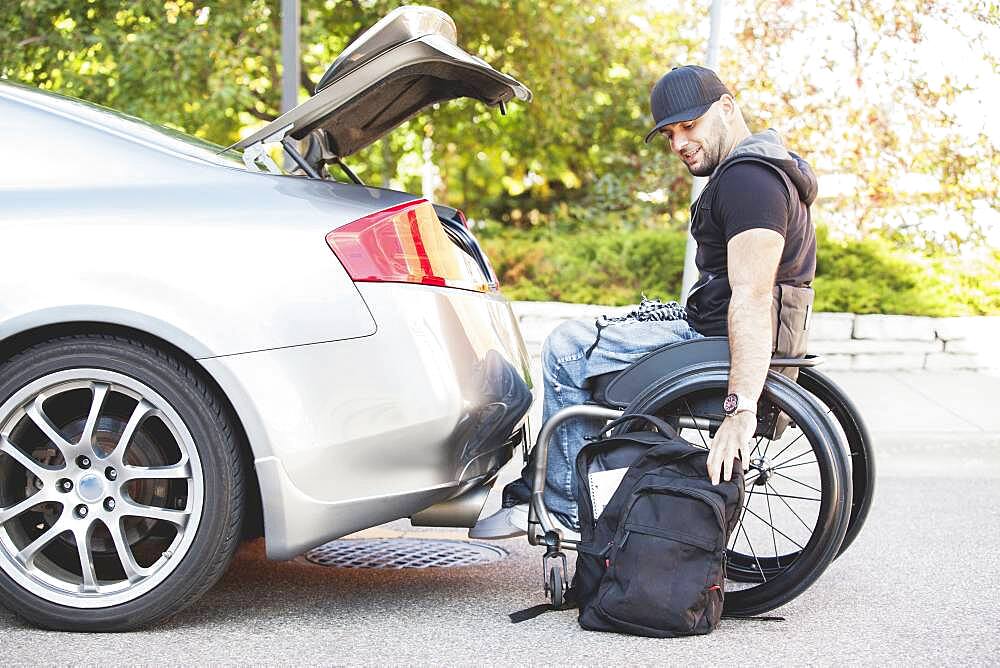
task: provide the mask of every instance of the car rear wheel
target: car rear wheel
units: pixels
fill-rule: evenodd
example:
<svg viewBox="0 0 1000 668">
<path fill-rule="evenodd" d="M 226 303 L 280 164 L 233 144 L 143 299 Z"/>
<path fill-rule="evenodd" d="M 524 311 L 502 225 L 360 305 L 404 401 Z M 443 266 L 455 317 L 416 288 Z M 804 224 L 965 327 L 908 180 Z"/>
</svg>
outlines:
<svg viewBox="0 0 1000 668">
<path fill-rule="evenodd" d="M 8 608 L 41 627 L 75 631 L 124 631 L 156 623 L 190 605 L 221 577 L 239 542 L 244 487 L 240 449 L 232 419 L 217 396 L 196 371 L 166 352 L 138 340 L 97 335 L 61 338 L 38 344 L 0 365 L 0 599 Z"/>
</svg>

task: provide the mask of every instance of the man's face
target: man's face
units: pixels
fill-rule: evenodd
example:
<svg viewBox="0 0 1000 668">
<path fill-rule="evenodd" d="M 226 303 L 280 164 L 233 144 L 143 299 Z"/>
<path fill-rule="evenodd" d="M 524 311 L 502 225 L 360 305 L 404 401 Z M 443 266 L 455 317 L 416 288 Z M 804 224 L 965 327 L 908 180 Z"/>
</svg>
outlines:
<svg viewBox="0 0 1000 668">
<path fill-rule="evenodd" d="M 717 108 L 718 101 L 702 116 L 692 120 L 671 124 L 663 127 L 659 132 L 668 143 L 671 151 L 682 160 L 692 175 L 699 176 L 710 176 L 725 156 L 728 143 L 728 132 Z"/>
</svg>

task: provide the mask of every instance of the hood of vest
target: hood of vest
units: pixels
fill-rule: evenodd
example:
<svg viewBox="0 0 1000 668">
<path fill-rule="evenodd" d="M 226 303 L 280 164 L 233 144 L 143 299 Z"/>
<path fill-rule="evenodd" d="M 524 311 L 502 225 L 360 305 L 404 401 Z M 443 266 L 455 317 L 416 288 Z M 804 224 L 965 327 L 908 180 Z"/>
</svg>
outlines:
<svg viewBox="0 0 1000 668">
<path fill-rule="evenodd" d="M 752 135 L 740 143 L 716 169 L 716 174 L 723 165 L 740 158 L 754 157 L 775 165 L 787 175 L 798 191 L 801 200 L 808 206 L 815 201 L 818 189 L 816 177 L 808 163 L 799 156 L 785 148 L 779 134 L 773 128 L 763 132 Z"/>
</svg>

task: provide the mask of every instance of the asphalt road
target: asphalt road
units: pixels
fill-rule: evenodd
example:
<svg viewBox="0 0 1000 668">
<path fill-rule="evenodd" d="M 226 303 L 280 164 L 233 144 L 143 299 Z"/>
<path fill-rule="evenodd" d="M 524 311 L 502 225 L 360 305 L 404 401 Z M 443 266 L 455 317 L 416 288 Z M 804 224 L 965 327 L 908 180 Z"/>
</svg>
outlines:
<svg viewBox="0 0 1000 668">
<path fill-rule="evenodd" d="M 707 637 L 658 640 L 581 631 L 573 611 L 550 613 L 514 626 L 506 614 L 543 601 L 539 550 L 518 539 L 496 542 L 511 553 L 503 561 L 487 566 L 396 571 L 325 568 L 304 561 L 270 562 L 264 559 L 262 542 L 246 544 L 220 584 L 192 608 L 157 629 L 129 634 L 63 634 L 36 630 L 0 609 L 0 665 L 211 664 L 596 664 L 787 664 L 800 665 L 913 664 L 984 665 L 1000 663 L 1000 555 L 995 545 L 1000 532 L 1000 431 L 957 427 L 943 432 L 877 430 L 879 477 L 876 500 L 867 525 L 855 544 L 804 595 L 777 611 L 785 622 L 725 620 L 719 630 Z M 367 532 L 371 535 L 415 535 L 464 538 L 458 530 L 414 529 L 404 520 Z"/>
</svg>

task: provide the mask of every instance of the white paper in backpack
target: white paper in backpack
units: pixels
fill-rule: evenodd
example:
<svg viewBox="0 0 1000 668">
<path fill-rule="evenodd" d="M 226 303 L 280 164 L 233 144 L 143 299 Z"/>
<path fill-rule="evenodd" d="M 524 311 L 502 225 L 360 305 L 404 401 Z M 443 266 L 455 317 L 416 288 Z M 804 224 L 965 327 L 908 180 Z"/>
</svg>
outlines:
<svg viewBox="0 0 1000 668">
<path fill-rule="evenodd" d="M 628 467 L 599 471 L 588 474 L 589 489 L 595 520 L 599 517 L 615 492 L 618 488 L 624 476 L 628 472 Z"/>
</svg>

